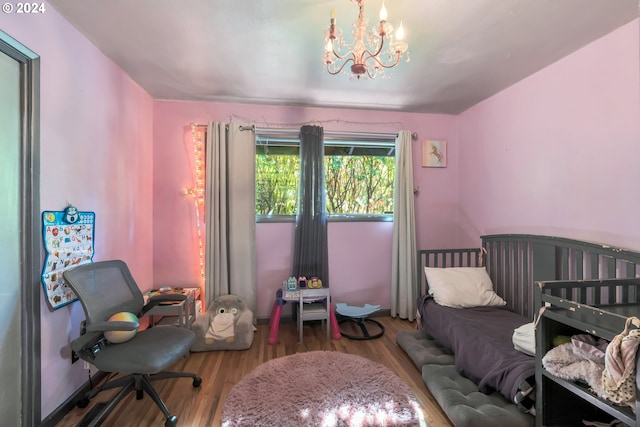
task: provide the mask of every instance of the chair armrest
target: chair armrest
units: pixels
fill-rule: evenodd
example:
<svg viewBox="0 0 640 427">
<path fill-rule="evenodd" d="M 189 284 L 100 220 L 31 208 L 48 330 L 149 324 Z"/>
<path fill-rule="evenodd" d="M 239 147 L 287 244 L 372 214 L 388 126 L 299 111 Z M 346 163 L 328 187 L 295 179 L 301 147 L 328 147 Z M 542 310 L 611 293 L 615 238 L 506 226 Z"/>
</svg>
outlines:
<svg viewBox="0 0 640 427">
<path fill-rule="evenodd" d="M 87 333 L 80 336 L 71 342 L 71 349 L 79 355 L 86 354 L 87 356 L 91 355 L 90 347 L 100 341 L 102 334 L 100 333 Z"/>
<path fill-rule="evenodd" d="M 153 308 L 161 303 L 174 302 L 178 303 L 187 299 L 187 296 L 183 294 L 171 293 L 167 293 L 154 296 L 149 299 L 147 304 L 143 307 L 139 316 L 140 318 Z"/>
<path fill-rule="evenodd" d="M 119 321 L 101 321 L 84 327 L 85 332 L 76 339 L 71 342 L 71 349 L 75 352 L 84 360 L 90 361 L 93 360 L 97 351 L 105 346 L 107 342 L 103 335 L 103 332 L 110 331 L 133 331 L 139 328 L 139 322 Z"/>
<path fill-rule="evenodd" d="M 253 325 L 253 315 L 252 311 L 247 309 L 243 312 L 240 315 L 237 320 L 237 324 L 239 325 L 246 324 Z"/>
<path fill-rule="evenodd" d="M 135 330 L 140 327 L 138 322 L 120 321 L 102 321 L 86 326 L 86 332 L 94 332 L 117 331 L 131 331 Z"/>
<path fill-rule="evenodd" d="M 204 337 L 210 325 L 211 319 L 211 315 L 209 311 L 206 312 L 198 316 L 191 326 L 191 330 L 195 332 L 198 337 Z"/>
</svg>

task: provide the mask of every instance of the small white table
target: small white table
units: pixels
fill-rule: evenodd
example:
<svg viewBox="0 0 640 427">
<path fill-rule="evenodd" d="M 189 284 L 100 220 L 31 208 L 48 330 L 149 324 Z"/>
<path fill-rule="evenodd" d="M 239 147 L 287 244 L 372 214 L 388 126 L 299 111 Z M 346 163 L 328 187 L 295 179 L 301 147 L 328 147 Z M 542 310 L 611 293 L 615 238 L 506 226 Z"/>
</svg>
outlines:
<svg viewBox="0 0 640 427">
<path fill-rule="evenodd" d="M 270 330 L 268 342 L 270 344 L 278 344 L 278 339 L 279 329 L 282 306 L 289 302 L 298 302 L 300 289 L 310 289 L 308 288 L 298 288 L 294 290 L 287 290 L 286 285 L 276 290 L 276 298 L 271 313 L 269 325 L 270 325 Z M 334 340 L 339 340 L 341 337 L 336 317 L 332 306 L 330 306 L 330 325 L 331 335 Z M 318 299 L 315 295 L 310 297 L 310 299 Z M 304 294 L 303 298 L 307 296 Z"/>
<path fill-rule="evenodd" d="M 166 294 L 174 293 L 186 295 L 187 299 L 174 303 L 158 304 L 146 313 L 150 318 L 149 326 L 152 327 L 158 325 L 174 325 L 190 329 L 192 323 L 196 317 L 196 301 L 200 296 L 200 288 L 173 288 L 165 293 Z M 157 295 L 160 291 L 151 291 L 146 294 L 149 297 Z M 156 322 L 156 316 L 163 317 Z M 175 319 L 177 316 L 177 322 Z"/>
</svg>

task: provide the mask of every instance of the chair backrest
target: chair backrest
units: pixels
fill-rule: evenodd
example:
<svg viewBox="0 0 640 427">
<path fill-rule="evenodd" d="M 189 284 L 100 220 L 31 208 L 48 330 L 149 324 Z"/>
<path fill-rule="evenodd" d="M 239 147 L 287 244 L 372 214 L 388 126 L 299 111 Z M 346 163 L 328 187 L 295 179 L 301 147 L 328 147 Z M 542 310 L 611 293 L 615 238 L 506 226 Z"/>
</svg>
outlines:
<svg viewBox="0 0 640 427">
<path fill-rule="evenodd" d="M 330 303 L 330 293 L 328 287 L 324 287 L 322 288 L 308 288 L 300 289 L 299 294 L 299 303 L 319 301 L 327 304 L 328 306 Z"/>
<path fill-rule="evenodd" d="M 126 264 L 119 260 L 112 260 L 85 264 L 63 272 L 64 279 L 78 297 L 84 309 L 87 324 L 104 321 L 115 313 L 124 311 L 139 315 L 144 305 L 144 299 Z"/>
</svg>

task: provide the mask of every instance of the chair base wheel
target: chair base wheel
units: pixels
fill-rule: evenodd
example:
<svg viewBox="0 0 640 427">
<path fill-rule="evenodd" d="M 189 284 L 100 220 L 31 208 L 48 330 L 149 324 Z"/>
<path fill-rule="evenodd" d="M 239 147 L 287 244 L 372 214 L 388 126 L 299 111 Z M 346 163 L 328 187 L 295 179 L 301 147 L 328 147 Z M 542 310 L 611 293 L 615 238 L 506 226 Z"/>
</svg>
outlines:
<svg viewBox="0 0 640 427">
<path fill-rule="evenodd" d="M 170 416 L 165 422 L 165 427 L 175 427 L 177 424 L 177 417 L 175 416 Z"/>
<path fill-rule="evenodd" d="M 90 399 L 86 397 L 82 397 L 77 403 L 77 407 L 80 408 L 86 408 L 90 402 Z"/>
<path fill-rule="evenodd" d="M 201 377 L 197 377 L 193 379 L 192 387 L 196 388 L 200 386 L 202 382 L 202 378 Z"/>
</svg>

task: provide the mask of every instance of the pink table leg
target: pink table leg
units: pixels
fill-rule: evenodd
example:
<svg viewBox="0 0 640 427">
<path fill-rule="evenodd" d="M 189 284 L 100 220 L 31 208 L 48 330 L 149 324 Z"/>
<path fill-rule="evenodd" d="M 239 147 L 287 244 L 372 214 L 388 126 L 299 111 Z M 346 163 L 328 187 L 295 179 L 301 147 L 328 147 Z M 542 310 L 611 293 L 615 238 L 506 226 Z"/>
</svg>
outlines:
<svg viewBox="0 0 640 427">
<path fill-rule="evenodd" d="M 269 325 L 271 329 L 272 324 L 273 326 L 274 317 L 278 303 L 278 302 L 277 298 L 276 300 L 272 308 L 272 309 L 269 320 Z"/>
<path fill-rule="evenodd" d="M 341 339 L 341 335 L 338 322 L 337 321 L 333 307 L 332 305 L 330 308 L 330 321 L 332 336 L 332 338 L 336 340 L 340 340 Z"/>
<path fill-rule="evenodd" d="M 270 320 L 270 332 L 268 342 L 268 344 L 277 344 L 278 342 L 279 325 L 282 307 L 278 300 L 276 300 L 273 307 Z"/>
</svg>

